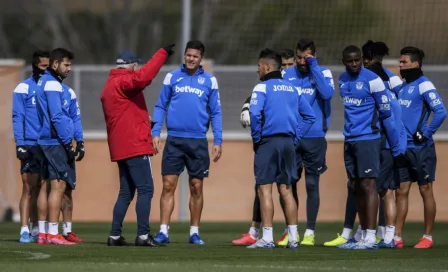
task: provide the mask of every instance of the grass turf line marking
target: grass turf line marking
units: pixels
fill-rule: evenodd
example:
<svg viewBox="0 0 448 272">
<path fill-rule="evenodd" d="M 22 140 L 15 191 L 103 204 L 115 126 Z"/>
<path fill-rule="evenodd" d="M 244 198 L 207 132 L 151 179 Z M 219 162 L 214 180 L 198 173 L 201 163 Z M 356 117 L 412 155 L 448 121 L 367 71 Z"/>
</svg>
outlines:
<svg viewBox="0 0 448 272">
<path fill-rule="evenodd" d="M 12 251 L 15 253 L 26 254 L 31 255 L 25 259 L 31 260 L 35 260 L 46 259 L 51 257 L 51 255 L 43 253 L 37 252 L 30 252 L 16 251 Z"/>
</svg>

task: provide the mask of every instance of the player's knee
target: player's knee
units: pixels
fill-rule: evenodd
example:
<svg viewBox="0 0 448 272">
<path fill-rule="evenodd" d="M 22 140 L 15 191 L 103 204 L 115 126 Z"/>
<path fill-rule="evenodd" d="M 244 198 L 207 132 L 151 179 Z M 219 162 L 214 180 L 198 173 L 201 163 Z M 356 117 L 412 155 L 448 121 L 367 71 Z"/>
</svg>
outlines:
<svg viewBox="0 0 448 272">
<path fill-rule="evenodd" d="M 317 192 L 319 188 L 317 182 L 312 181 L 310 182 L 306 182 L 306 190 L 308 194 L 311 193 Z"/>
<path fill-rule="evenodd" d="M 427 184 L 419 186 L 419 189 L 421 196 L 425 197 L 427 196 L 431 196 L 433 194 L 432 189 L 432 188 L 431 184 Z"/>
<path fill-rule="evenodd" d="M 66 182 L 62 180 L 53 180 L 51 183 L 51 191 L 56 191 L 57 193 L 64 194 L 65 191 L 67 186 L 66 187 Z"/>
<path fill-rule="evenodd" d="M 190 192 L 192 197 L 201 197 L 203 193 L 203 188 L 202 183 L 192 183 L 194 184 L 190 184 Z"/>
<path fill-rule="evenodd" d="M 396 190 L 396 196 L 399 197 L 407 197 L 409 194 L 409 188 L 407 187 L 400 187 L 400 188 Z"/>
</svg>

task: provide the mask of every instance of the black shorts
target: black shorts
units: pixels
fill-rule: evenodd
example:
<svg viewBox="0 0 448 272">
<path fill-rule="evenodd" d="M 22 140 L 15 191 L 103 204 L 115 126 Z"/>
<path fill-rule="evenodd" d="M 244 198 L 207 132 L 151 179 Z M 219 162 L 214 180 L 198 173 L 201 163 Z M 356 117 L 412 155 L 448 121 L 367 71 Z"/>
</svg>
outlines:
<svg viewBox="0 0 448 272">
<path fill-rule="evenodd" d="M 41 172 L 41 167 L 43 158 L 43 154 L 41 149 L 40 147 L 36 145 L 37 146 L 26 146 L 28 150 L 28 156 L 26 160 L 21 161 L 20 172 L 22 174 L 27 173 L 36 174 L 40 174 Z"/>
<path fill-rule="evenodd" d="M 377 178 L 378 178 L 380 169 L 380 154 L 381 140 L 379 137 L 378 139 L 370 140 L 348 141 L 344 143 L 344 159 L 347 175 L 349 179 Z"/>
<path fill-rule="evenodd" d="M 376 182 L 377 186 L 377 192 L 381 192 L 385 191 L 389 189 L 391 190 L 395 190 L 399 188 L 399 183 L 398 174 L 394 165 L 394 159 L 390 149 L 382 149 L 380 156 L 380 172 Z"/>
<path fill-rule="evenodd" d="M 42 168 L 41 175 L 42 179 L 49 180 L 63 180 L 68 183 L 68 184 L 73 191 L 76 186 L 76 177 L 75 160 L 69 161 L 66 152 L 62 145 L 41 145 L 44 156 L 42 164 Z"/>
<path fill-rule="evenodd" d="M 409 166 L 405 168 L 399 169 L 399 173 L 400 181 L 404 182 L 408 181 L 417 182 L 419 186 L 425 185 L 434 181 L 435 181 L 436 168 L 437 160 L 436 154 L 435 145 L 430 145 L 432 146 L 427 146 L 415 148 L 411 148 L 407 149 L 405 154 L 409 162 Z"/>
<path fill-rule="evenodd" d="M 210 159 L 208 147 L 208 142 L 206 138 L 201 139 L 193 138 L 185 138 L 168 136 L 164 147 L 162 161 L 162 175 L 180 175 L 186 166 L 189 175 L 196 178 L 205 178 L 209 176 Z"/>
<path fill-rule="evenodd" d="M 273 136 L 269 137 L 263 137 L 254 155 L 254 171 L 256 183 L 257 185 L 272 184 L 275 182 L 279 184 L 291 184 L 297 181 L 298 177 L 297 172 L 297 166 L 295 156 L 295 149 L 293 139 L 288 136 Z"/>
<path fill-rule="evenodd" d="M 301 140 L 298 144 L 296 148 L 296 160 L 298 171 L 298 175 L 300 180 L 303 169 L 305 167 L 305 173 L 309 174 L 320 175 L 324 173 L 327 170 L 326 161 L 327 141 L 326 141 L 325 137 L 321 137 L 317 138 L 305 138 Z"/>
</svg>

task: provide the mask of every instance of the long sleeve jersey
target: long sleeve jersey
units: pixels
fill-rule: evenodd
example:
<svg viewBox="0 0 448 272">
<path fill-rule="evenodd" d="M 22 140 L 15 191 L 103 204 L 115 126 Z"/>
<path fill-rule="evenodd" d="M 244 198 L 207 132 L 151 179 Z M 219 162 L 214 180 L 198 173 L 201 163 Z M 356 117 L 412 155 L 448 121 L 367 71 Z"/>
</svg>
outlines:
<svg viewBox="0 0 448 272">
<path fill-rule="evenodd" d="M 13 93 L 12 116 L 13 132 L 15 141 L 17 146 L 22 146 L 26 145 L 33 146 L 37 144 L 38 137 L 39 135 L 40 125 L 37 114 L 35 94 L 37 83 L 32 76 L 21 83 L 14 89 Z"/>
<path fill-rule="evenodd" d="M 37 111 L 41 128 L 39 134 L 38 145 L 50 145 L 67 144 L 72 141 L 74 133 L 73 121 L 70 115 L 70 104 L 71 98 L 69 92 L 65 92 L 60 81 L 47 70 L 43 76 L 38 80 L 38 88 L 36 88 Z"/>
<path fill-rule="evenodd" d="M 289 135 L 297 142 L 308 132 L 315 120 L 314 112 L 309 104 L 300 94 L 299 90 L 287 81 L 281 78 L 280 72 L 271 72 L 263 82 L 255 86 L 252 93 L 249 110 L 250 116 L 251 135 L 254 143 L 258 143 L 263 136 L 280 135 Z"/>
<path fill-rule="evenodd" d="M 432 82 L 425 76 L 421 76 L 417 80 L 410 82 L 405 82 L 398 94 L 398 101 L 401 106 L 402 112 L 402 119 L 406 130 L 407 140 L 407 148 L 413 148 L 423 146 L 413 142 L 413 136 L 419 129 L 428 139 L 428 141 L 422 145 L 430 145 L 434 143 L 432 137 L 442 124 L 447 115 L 447 112 L 442 100 Z M 427 123 L 431 112 L 433 112 L 433 117 L 430 123 Z"/>
<path fill-rule="evenodd" d="M 69 107 L 69 111 L 70 119 L 71 117 L 73 123 L 74 133 L 73 137 L 77 142 L 81 141 L 85 141 L 83 139 L 83 130 L 81 120 L 81 114 L 79 106 L 77 99 L 76 94 L 73 89 L 72 89 L 68 86 L 62 83 L 63 88 L 66 93 L 63 95 L 67 98 L 70 98 Z"/>
<path fill-rule="evenodd" d="M 394 155 L 397 153 L 404 153 L 407 147 L 406 131 L 402 121 L 402 111 L 399 103 L 398 102 L 397 95 L 402 86 L 403 82 L 399 77 L 385 67 L 381 66 L 389 78 L 389 80 L 384 82 L 385 85 L 390 95 L 390 99 L 392 114 L 394 118 L 394 123 L 391 125 L 395 126 L 399 134 L 399 136 L 396 143 L 390 143 L 391 140 L 386 141 L 386 149 L 391 149 L 391 146 L 398 145 L 398 146 L 392 148 L 394 151 Z"/>
<path fill-rule="evenodd" d="M 187 138 L 205 138 L 211 122 L 214 139 L 214 145 L 222 145 L 222 114 L 220 102 L 218 83 L 215 77 L 205 72 L 201 66 L 194 75 L 190 75 L 185 69 L 185 65 L 181 65 L 180 69 L 175 70 L 167 74 L 164 79 L 160 95 L 154 110 L 154 116 L 153 120 L 155 124 L 152 131 L 153 136 L 160 136 L 162 126 L 165 116 L 168 135 Z"/>
<path fill-rule="evenodd" d="M 334 83 L 331 71 L 329 69 L 319 66 L 316 58 L 308 59 L 309 67 L 309 73 L 305 74 L 300 72 L 296 66 L 286 69 L 282 71 L 283 79 L 287 80 L 299 89 L 304 98 L 309 102 L 315 114 L 316 121 L 305 136 L 305 138 L 325 137 L 327 131 L 330 125 L 331 117 L 331 99 L 334 94 Z"/>
<path fill-rule="evenodd" d="M 380 138 L 380 126 L 379 122 L 392 117 L 389 95 L 382 80 L 374 73 L 362 67 L 359 73 L 355 75 L 345 72 L 341 74 L 339 78 L 340 94 L 344 107 L 344 131 L 345 141 L 370 140 Z M 390 133 L 391 137 L 397 136 L 397 133 Z M 386 126 L 386 134 L 388 129 Z"/>
</svg>

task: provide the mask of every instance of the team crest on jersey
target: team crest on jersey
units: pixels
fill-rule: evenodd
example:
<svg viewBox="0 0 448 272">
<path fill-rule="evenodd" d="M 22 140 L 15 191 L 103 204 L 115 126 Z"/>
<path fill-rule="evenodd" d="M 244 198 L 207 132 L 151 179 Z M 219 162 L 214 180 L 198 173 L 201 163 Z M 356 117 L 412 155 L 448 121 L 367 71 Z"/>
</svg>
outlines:
<svg viewBox="0 0 448 272">
<path fill-rule="evenodd" d="M 388 101 L 388 99 L 386 95 L 382 95 L 381 99 L 382 101 L 382 103 L 387 103 Z"/>
<path fill-rule="evenodd" d="M 198 77 L 198 82 L 199 84 L 203 84 L 205 82 L 205 78 L 201 77 Z"/>
<path fill-rule="evenodd" d="M 414 91 L 415 87 L 416 86 L 410 86 L 408 90 L 409 95 L 410 94 Z"/>
<path fill-rule="evenodd" d="M 432 92 L 428 94 L 430 95 L 429 96 L 431 100 L 435 100 L 436 99 L 436 95 Z"/>
<path fill-rule="evenodd" d="M 363 87 L 363 82 L 357 82 L 356 84 L 356 88 L 357 90 L 361 90 Z"/>
</svg>

